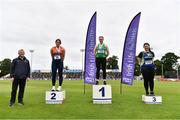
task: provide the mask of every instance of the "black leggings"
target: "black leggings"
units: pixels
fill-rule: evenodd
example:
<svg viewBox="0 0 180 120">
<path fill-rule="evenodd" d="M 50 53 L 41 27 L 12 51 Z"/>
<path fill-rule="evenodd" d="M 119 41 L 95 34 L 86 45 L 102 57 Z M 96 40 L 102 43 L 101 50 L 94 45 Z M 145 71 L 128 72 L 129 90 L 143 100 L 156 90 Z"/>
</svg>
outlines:
<svg viewBox="0 0 180 120">
<path fill-rule="evenodd" d="M 96 65 L 97 69 L 96 74 L 96 79 L 99 79 L 100 74 L 100 70 L 102 66 L 103 75 L 103 79 L 106 79 L 106 58 L 96 58 Z"/>
<path fill-rule="evenodd" d="M 142 68 L 141 70 L 144 80 L 144 87 L 147 93 L 148 91 L 149 85 L 150 87 L 150 91 L 154 91 L 154 69 L 148 68 Z"/>
<path fill-rule="evenodd" d="M 61 86 L 63 81 L 63 75 L 62 77 L 63 73 L 63 64 L 62 60 L 53 60 L 52 63 L 52 86 L 55 86 L 56 81 L 56 77 L 57 71 L 58 69 L 59 81 L 59 86 Z"/>
</svg>

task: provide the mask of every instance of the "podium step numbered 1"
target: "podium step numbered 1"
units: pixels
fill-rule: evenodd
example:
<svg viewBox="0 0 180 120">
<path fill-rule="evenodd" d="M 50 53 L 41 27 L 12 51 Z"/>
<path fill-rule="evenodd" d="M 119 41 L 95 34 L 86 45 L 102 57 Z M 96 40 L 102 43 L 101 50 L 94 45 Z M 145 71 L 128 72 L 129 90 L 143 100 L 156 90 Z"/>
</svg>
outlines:
<svg viewBox="0 0 180 120">
<path fill-rule="evenodd" d="M 93 104 L 111 104 L 112 102 L 112 94 L 111 85 L 93 85 Z"/>
<path fill-rule="evenodd" d="M 65 98 L 65 90 L 61 91 L 46 91 L 46 97 L 45 98 L 46 104 L 62 104 L 64 102 Z"/>
<path fill-rule="evenodd" d="M 150 96 L 142 95 L 142 101 L 146 104 L 162 104 L 162 96 Z"/>
</svg>

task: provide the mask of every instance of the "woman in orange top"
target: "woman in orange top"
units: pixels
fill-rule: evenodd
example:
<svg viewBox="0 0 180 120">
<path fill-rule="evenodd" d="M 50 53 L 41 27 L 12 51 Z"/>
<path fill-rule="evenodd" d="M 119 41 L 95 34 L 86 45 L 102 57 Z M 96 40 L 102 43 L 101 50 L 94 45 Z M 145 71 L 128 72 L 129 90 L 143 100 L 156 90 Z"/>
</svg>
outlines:
<svg viewBox="0 0 180 120">
<path fill-rule="evenodd" d="M 62 87 L 63 78 L 62 73 L 63 75 L 63 63 L 65 56 L 65 49 L 61 46 L 59 45 L 61 45 L 61 41 L 60 39 L 56 39 L 55 44 L 57 45 L 53 47 L 52 47 L 50 51 L 52 58 L 52 67 L 51 65 L 52 72 L 51 70 L 52 74 L 52 91 L 55 91 L 56 75 L 58 69 L 59 81 L 59 88 L 58 86 L 57 91 L 60 91 L 62 89 L 61 85 Z"/>
</svg>

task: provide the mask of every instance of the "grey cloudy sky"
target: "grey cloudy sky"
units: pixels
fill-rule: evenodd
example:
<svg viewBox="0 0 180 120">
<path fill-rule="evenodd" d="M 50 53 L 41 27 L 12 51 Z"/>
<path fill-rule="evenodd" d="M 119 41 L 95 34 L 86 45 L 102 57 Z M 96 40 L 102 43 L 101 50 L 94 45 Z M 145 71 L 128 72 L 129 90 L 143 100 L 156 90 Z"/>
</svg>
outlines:
<svg viewBox="0 0 180 120">
<path fill-rule="evenodd" d="M 133 17 L 139 12 L 142 12 L 139 29 L 137 45 L 137 53 L 143 50 L 142 46 L 144 42 L 149 42 L 158 59 L 168 52 L 175 52 L 175 54 L 180 55 L 180 0 L 0 0 L 0 60 L 6 58 L 10 58 L 12 59 L 17 56 L 17 50 L 21 48 L 25 49 L 27 58 L 30 58 L 29 49 L 34 49 L 35 51 L 33 55 L 33 69 L 50 69 L 51 63 L 51 59 L 49 51 L 54 44 L 55 39 L 59 38 L 62 40 L 62 44 L 66 49 L 65 65 L 72 69 L 81 69 L 82 59 L 80 49 L 85 47 L 86 33 L 89 21 L 94 12 L 97 11 L 97 37 L 102 34 L 105 38 L 105 43 L 108 44 L 110 51 L 110 55 L 117 55 L 119 58 L 119 65 L 121 66 L 122 53 L 125 35 L 129 24 Z"/>
</svg>

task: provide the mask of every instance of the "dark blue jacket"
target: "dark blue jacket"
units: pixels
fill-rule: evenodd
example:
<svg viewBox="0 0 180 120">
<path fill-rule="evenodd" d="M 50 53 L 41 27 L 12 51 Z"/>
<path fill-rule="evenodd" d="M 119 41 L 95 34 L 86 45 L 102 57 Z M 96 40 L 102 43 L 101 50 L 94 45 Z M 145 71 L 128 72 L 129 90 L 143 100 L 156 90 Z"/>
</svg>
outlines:
<svg viewBox="0 0 180 120">
<path fill-rule="evenodd" d="M 25 57 L 22 59 L 18 57 L 18 58 L 13 59 L 12 64 L 11 62 L 11 67 L 10 76 L 15 78 L 16 79 L 27 79 L 25 78 L 30 77 L 30 68 L 29 59 L 28 61 Z"/>
</svg>

